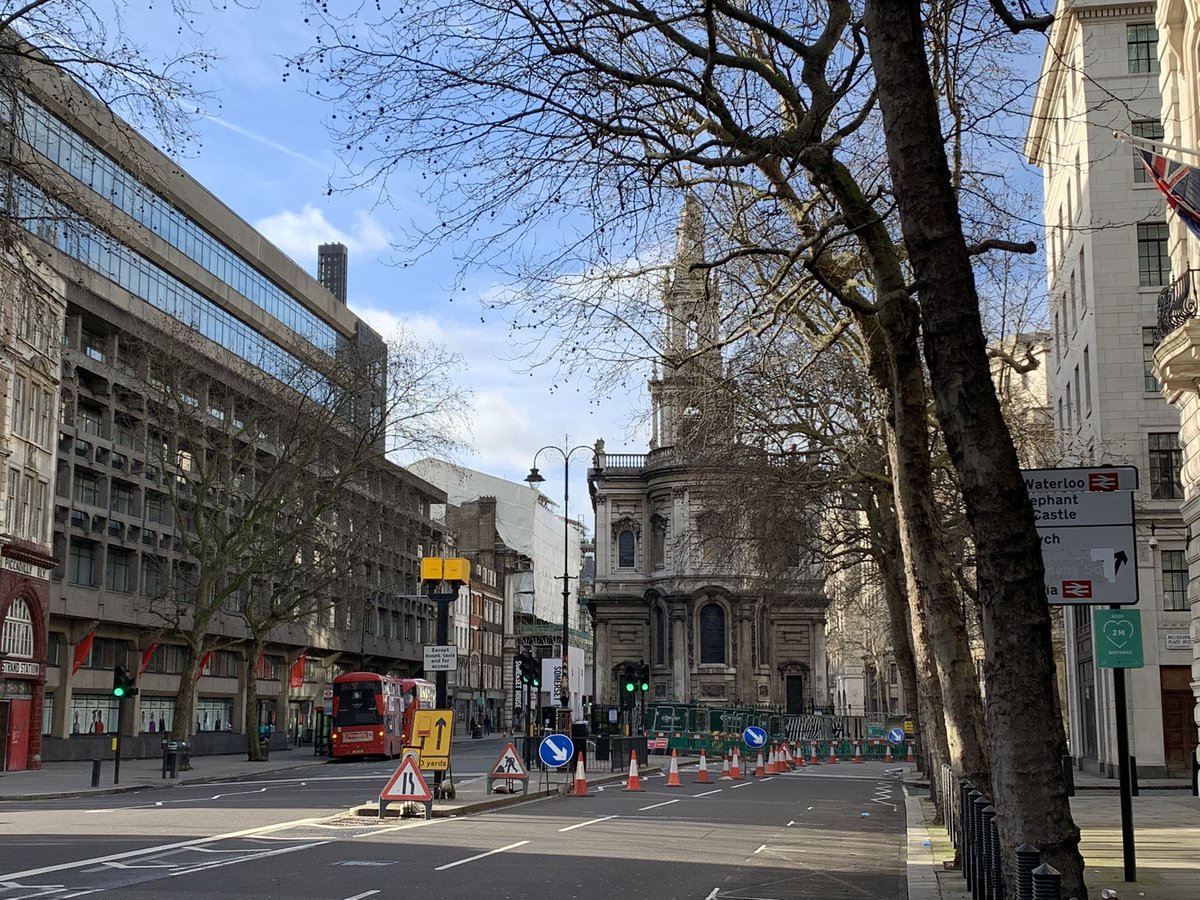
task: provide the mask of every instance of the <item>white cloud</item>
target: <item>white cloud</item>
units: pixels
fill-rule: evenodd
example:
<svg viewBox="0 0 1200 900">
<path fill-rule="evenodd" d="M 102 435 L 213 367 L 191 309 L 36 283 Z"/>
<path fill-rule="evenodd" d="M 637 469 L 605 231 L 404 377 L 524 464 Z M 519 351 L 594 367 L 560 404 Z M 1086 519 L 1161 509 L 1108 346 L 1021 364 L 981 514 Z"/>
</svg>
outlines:
<svg viewBox="0 0 1200 900">
<path fill-rule="evenodd" d="M 317 246 L 322 243 L 340 242 L 346 245 L 352 257 L 359 255 L 371 257 L 390 246 L 387 230 L 366 212 L 356 211 L 354 228 L 349 231 L 342 230 L 328 220 L 323 211 L 307 203 L 300 212 L 286 210 L 260 219 L 253 223 L 254 228 L 262 233 L 281 250 L 294 260 L 314 260 Z"/>
</svg>

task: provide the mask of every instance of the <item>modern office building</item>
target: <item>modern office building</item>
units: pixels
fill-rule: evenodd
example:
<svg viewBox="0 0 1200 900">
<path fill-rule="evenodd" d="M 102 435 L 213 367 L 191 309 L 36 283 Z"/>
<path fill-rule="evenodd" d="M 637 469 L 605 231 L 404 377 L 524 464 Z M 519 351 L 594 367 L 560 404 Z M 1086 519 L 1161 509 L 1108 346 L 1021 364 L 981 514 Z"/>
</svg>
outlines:
<svg viewBox="0 0 1200 900">
<path fill-rule="evenodd" d="M 5 225 L 22 228 L 29 262 L 5 258 L 3 395 L 3 578 L 0 589 L 4 660 L 0 713 L 9 769 L 36 766 L 44 759 L 92 757 L 117 728 L 128 737 L 124 753 L 158 752 L 154 734 L 172 728 L 185 653 L 177 634 L 151 613 L 147 602 L 189 566 L 164 479 L 187 477 L 182 455 L 169 473 L 146 452 L 158 440 L 170 442 L 144 384 L 134 377 L 147 344 L 165 352 L 183 336 L 189 365 L 209 373 L 221 390 L 194 399 L 214 422 L 227 421 L 256 399 L 238 393 L 247 384 L 276 384 L 262 375 L 382 345 L 380 338 L 317 282 L 181 169 L 74 83 L 50 71 L 11 80 L 17 88 L 6 123 L 5 176 L 11 198 Z M 322 710 L 322 690 L 342 668 L 418 673 L 435 612 L 419 591 L 419 559 L 440 552 L 445 535 L 429 514 L 444 493 L 380 457 L 356 508 L 380 538 L 359 561 L 370 574 L 371 591 L 353 604 L 331 602 L 317 613 L 276 628 L 256 664 L 257 720 L 292 740 L 309 737 Z M 194 681 L 196 747 L 200 752 L 245 749 L 237 734 L 246 718 L 247 664 L 237 604 L 255 600 L 242 596 L 212 622 L 199 674 Z M 120 703 L 111 692 L 115 664 L 135 670 L 140 692 L 119 722 Z M 45 266 L 43 297 L 14 294 Z"/>
<path fill-rule="evenodd" d="M 347 247 L 342 243 L 319 244 L 317 279 L 336 299 L 345 305 L 347 298 L 348 260 Z"/>
<path fill-rule="evenodd" d="M 1159 337 L 1157 309 L 1160 293 L 1173 283 L 1169 213 L 1131 143 L 1114 138 L 1114 130 L 1150 140 L 1162 140 L 1165 124 L 1184 115 L 1175 96 L 1165 103 L 1159 91 L 1159 40 L 1153 3 L 1059 2 L 1034 101 L 1025 150 L 1029 162 L 1043 170 L 1047 276 L 1052 343 L 1049 361 L 1051 411 L 1063 454 L 1061 465 L 1123 464 L 1137 466 L 1141 485 L 1136 493 L 1138 596 L 1146 666 L 1128 671 L 1131 750 L 1143 775 L 1187 771 L 1196 733 L 1179 728 L 1171 711 L 1190 698 L 1189 561 L 1195 554 L 1179 511 L 1184 500 L 1180 415 L 1164 398 L 1152 364 Z M 1115 773 L 1117 762 L 1112 669 L 1098 667 L 1091 607 L 1067 606 L 1064 617 L 1070 752 L 1079 766 L 1091 771 Z"/>
</svg>

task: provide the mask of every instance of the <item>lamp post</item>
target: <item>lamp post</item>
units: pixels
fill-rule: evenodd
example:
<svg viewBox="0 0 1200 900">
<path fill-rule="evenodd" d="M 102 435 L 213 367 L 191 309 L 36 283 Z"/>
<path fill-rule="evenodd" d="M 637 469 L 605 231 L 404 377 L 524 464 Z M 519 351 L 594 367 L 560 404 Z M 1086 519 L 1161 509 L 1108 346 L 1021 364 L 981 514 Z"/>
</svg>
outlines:
<svg viewBox="0 0 1200 900">
<path fill-rule="evenodd" d="M 572 576 L 569 571 L 570 521 L 568 514 L 569 505 L 569 465 L 571 457 L 580 450 L 593 455 L 593 463 L 597 459 L 594 448 L 584 445 L 579 445 L 566 450 L 552 444 L 539 449 L 535 454 L 530 472 L 524 480 L 533 488 L 546 480 L 538 471 L 537 464 L 538 457 L 544 452 L 554 452 L 562 457 L 564 466 L 563 477 L 564 500 L 562 513 L 564 530 L 564 562 L 562 598 L 562 654 L 559 693 L 560 707 L 565 710 L 569 707 L 570 696 L 568 671 L 569 659 L 569 604 L 570 591 L 569 580 Z"/>
</svg>

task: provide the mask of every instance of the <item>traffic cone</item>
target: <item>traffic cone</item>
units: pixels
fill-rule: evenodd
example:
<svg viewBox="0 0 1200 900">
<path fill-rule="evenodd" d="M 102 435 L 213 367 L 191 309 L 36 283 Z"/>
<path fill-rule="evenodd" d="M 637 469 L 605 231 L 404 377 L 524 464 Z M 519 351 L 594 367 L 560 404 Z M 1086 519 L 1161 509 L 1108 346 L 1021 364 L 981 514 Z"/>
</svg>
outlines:
<svg viewBox="0 0 1200 900">
<path fill-rule="evenodd" d="M 731 773 L 730 758 L 728 754 L 723 755 L 722 772 L 722 779 L 731 779 Z"/>
<path fill-rule="evenodd" d="M 668 787 L 682 787 L 678 769 L 677 750 L 672 750 L 671 760 L 666 785 Z"/>
<path fill-rule="evenodd" d="M 697 783 L 705 784 L 709 783 L 709 776 L 707 766 L 706 751 L 702 748 L 700 752 L 700 756 L 697 775 Z"/>
<path fill-rule="evenodd" d="M 819 765 L 820 761 L 819 759 L 818 746 L 816 742 L 813 742 L 811 746 L 811 752 L 810 765 Z"/>
<path fill-rule="evenodd" d="M 777 745 L 772 745 L 769 756 L 767 770 L 769 774 L 777 774 L 781 771 L 780 758 L 780 753 Z"/>
<path fill-rule="evenodd" d="M 892 747 L 890 741 L 886 745 L 884 761 L 886 763 L 890 763 L 894 762 L 894 758 L 892 754 Z"/>
<path fill-rule="evenodd" d="M 630 753 L 630 763 L 627 784 L 624 791 L 641 791 L 639 771 L 638 767 L 636 749 Z"/>
<path fill-rule="evenodd" d="M 836 743 L 832 739 L 829 743 L 829 750 L 828 763 L 832 764 L 836 764 L 838 761 L 836 753 Z"/>
<path fill-rule="evenodd" d="M 737 747 L 735 746 L 733 750 L 730 768 L 730 778 L 733 780 L 742 780 L 739 752 Z"/>
<path fill-rule="evenodd" d="M 905 759 L 906 762 L 914 762 L 915 760 L 913 750 L 913 744 L 910 740 L 906 745 L 907 751 Z"/>
<path fill-rule="evenodd" d="M 798 752 L 796 753 L 794 762 L 796 767 L 800 768 L 805 766 L 805 755 L 802 748 L 798 748 Z"/>
<path fill-rule="evenodd" d="M 789 743 L 785 743 L 786 760 L 788 765 L 789 770 L 794 770 L 798 764 L 797 756 L 793 749 L 793 746 Z"/>
<path fill-rule="evenodd" d="M 761 748 L 758 752 L 755 768 L 752 773 L 753 777 L 762 777 L 766 772 L 764 765 Z"/>
<path fill-rule="evenodd" d="M 854 762 L 860 764 L 864 762 L 862 754 L 862 742 L 858 740 L 855 744 L 855 751 Z"/>
<path fill-rule="evenodd" d="M 574 796 L 586 796 L 588 792 L 584 761 L 584 755 L 582 751 L 578 755 L 574 788 Z"/>
</svg>

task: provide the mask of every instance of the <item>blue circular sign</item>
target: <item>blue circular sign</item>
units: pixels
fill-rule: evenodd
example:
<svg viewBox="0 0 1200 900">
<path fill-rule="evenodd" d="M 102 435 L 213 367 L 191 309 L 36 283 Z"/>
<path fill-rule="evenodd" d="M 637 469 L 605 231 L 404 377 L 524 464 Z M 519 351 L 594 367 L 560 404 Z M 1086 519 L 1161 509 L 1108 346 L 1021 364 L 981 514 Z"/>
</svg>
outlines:
<svg viewBox="0 0 1200 900">
<path fill-rule="evenodd" d="M 905 738 L 905 733 L 903 729 L 899 727 L 897 727 L 890 730 L 887 735 L 887 738 L 890 743 L 894 745 L 898 745 L 904 742 Z"/>
<path fill-rule="evenodd" d="M 539 758 L 544 765 L 551 768 L 558 768 L 568 764 L 574 757 L 575 748 L 572 740 L 569 736 L 562 734 L 550 734 L 543 738 L 539 746 Z"/>
<path fill-rule="evenodd" d="M 767 743 L 768 737 L 767 732 L 759 726 L 747 726 L 743 732 L 743 739 L 745 743 L 749 748 L 754 749 L 762 748 Z"/>
</svg>

